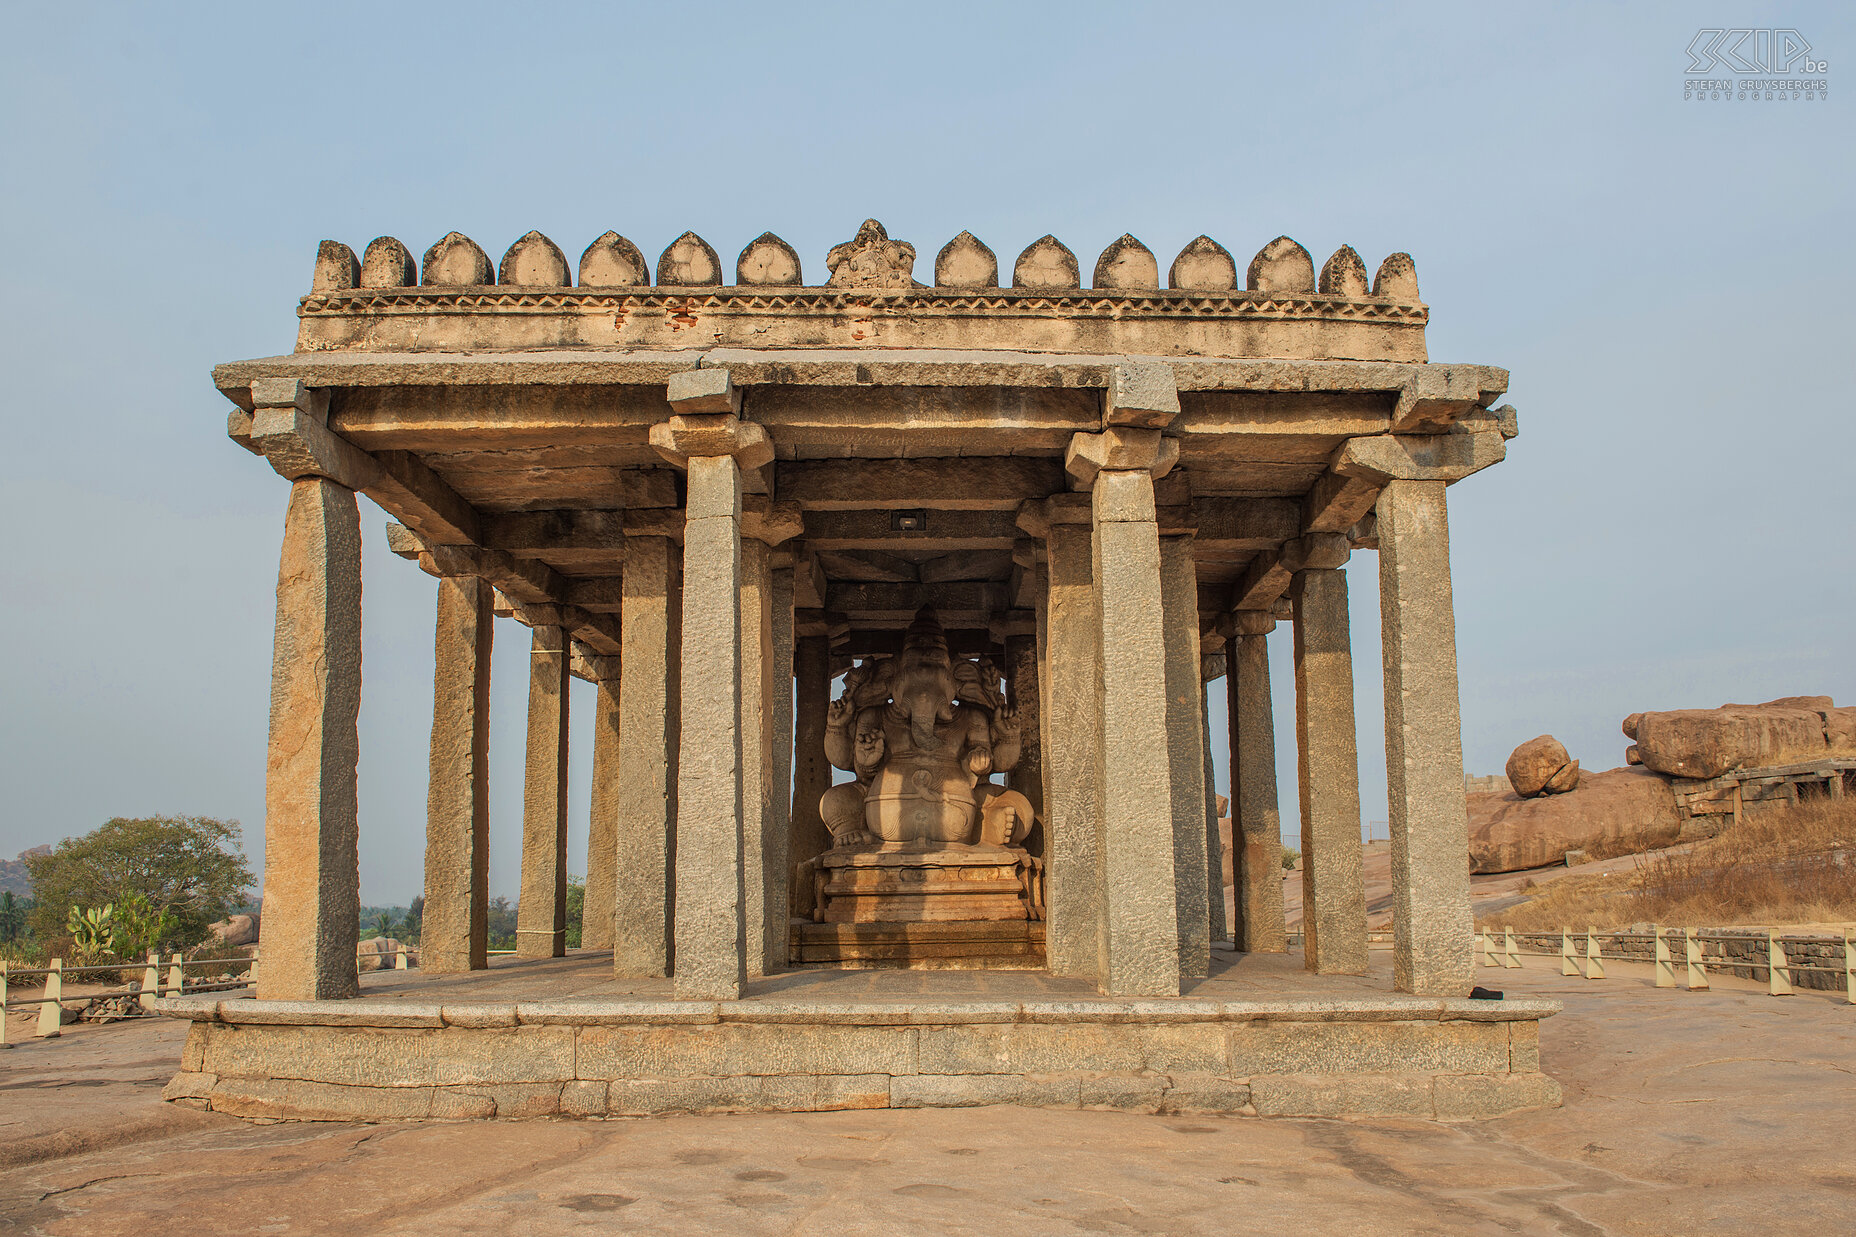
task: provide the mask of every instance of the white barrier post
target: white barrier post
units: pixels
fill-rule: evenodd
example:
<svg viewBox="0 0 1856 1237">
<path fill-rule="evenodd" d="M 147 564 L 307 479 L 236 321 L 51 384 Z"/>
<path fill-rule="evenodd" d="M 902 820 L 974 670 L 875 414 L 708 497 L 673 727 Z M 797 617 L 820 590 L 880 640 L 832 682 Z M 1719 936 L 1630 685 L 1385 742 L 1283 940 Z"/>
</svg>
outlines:
<svg viewBox="0 0 1856 1237">
<path fill-rule="evenodd" d="M 1768 931 L 1768 942 L 1769 995 L 1775 996 L 1794 995 L 1790 973 L 1783 947 L 1775 933 Z"/>
<path fill-rule="evenodd" d="M 1569 930 L 1563 927 L 1561 932 L 1562 940 L 1562 947 L 1561 956 L 1563 976 L 1575 976 L 1581 973 L 1578 966 L 1572 938 Z"/>
<path fill-rule="evenodd" d="M 1853 940 L 1850 933 L 1846 932 L 1844 940 L 1844 959 L 1846 990 L 1846 999 L 1849 1004 L 1856 1005 L 1856 940 Z M 0 988 L 2 994 L 4 988 Z"/>
<path fill-rule="evenodd" d="M 146 964 L 140 988 L 138 1002 L 144 1010 L 152 1010 L 154 1001 L 160 994 L 159 989 L 160 977 L 158 953 L 152 948 L 147 953 Z"/>
<path fill-rule="evenodd" d="M 9 964 L 5 959 L 0 959 L 0 1049 L 7 1049 L 13 1046 L 8 1038 L 6 1004 L 8 985 L 8 976 Z"/>
<path fill-rule="evenodd" d="M 48 964 L 49 972 L 45 978 L 44 998 L 47 1002 L 40 1005 L 40 1013 L 36 1035 L 41 1038 L 53 1038 L 61 1036 L 62 1014 L 62 958 L 52 958 Z"/>
<path fill-rule="evenodd" d="M 1690 990 L 1706 990 L 1710 986 L 1706 974 L 1702 947 L 1695 928 L 1684 929 L 1687 970 L 1687 985 Z"/>
<path fill-rule="evenodd" d="M 184 959 L 181 953 L 176 952 L 171 956 L 168 974 L 167 993 L 171 996 L 184 995 Z"/>
<path fill-rule="evenodd" d="M 1664 937 L 1664 931 L 1660 925 L 1653 925 L 1655 969 L 1655 987 L 1660 988 L 1672 988 L 1677 986 L 1673 970 L 1671 953 Z"/>
<path fill-rule="evenodd" d="M 395 951 L 394 969 L 402 971 L 408 969 L 407 950 L 403 947 Z"/>
<path fill-rule="evenodd" d="M 1586 937 L 1586 952 L 1585 977 L 1590 980 L 1600 980 L 1606 978 L 1595 928 L 1589 925 Z"/>
<path fill-rule="evenodd" d="M 1501 964 L 1506 968 L 1519 968 L 1521 964 L 1517 944 L 1511 928 L 1504 928 L 1504 950 Z"/>
<path fill-rule="evenodd" d="M 1494 950 L 1493 940 L 1490 932 L 1485 929 L 1480 934 L 1480 940 L 1482 952 L 1481 965 L 1485 967 L 1494 967 L 1498 965 Z"/>
</svg>

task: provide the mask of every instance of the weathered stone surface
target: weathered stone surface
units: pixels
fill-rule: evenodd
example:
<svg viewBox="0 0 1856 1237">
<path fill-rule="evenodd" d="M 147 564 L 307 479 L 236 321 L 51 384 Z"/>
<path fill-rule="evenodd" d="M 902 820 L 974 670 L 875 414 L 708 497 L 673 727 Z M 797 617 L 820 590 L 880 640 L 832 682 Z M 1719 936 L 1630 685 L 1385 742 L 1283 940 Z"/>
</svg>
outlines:
<svg viewBox="0 0 1856 1237">
<path fill-rule="evenodd" d="M 1521 744 L 1512 752 L 1505 765 L 1505 772 L 1514 793 L 1522 798 L 1532 798 L 1544 794 L 1569 792 L 1578 785 L 1578 762 L 1571 759 L 1564 745 L 1549 735 L 1540 735 Z"/>
<path fill-rule="evenodd" d="M 1105 249 L 1096 262 L 1092 279 L 1092 287 L 1106 289 L 1156 289 L 1159 285 L 1157 262 L 1151 250 L 1130 234 L 1125 234 Z"/>
<path fill-rule="evenodd" d="M 764 975 L 777 968 L 783 956 L 788 917 L 783 896 L 776 902 L 769 876 L 786 868 L 784 820 L 776 820 L 774 810 L 773 749 L 773 589 L 771 551 L 765 544 L 750 538 L 741 540 L 739 597 L 740 771 L 743 818 L 742 839 L 746 964 L 749 975 Z"/>
<path fill-rule="evenodd" d="M 670 962 L 671 848 L 676 829 L 682 610 L 679 551 L 674 542 L 664 537 L 628 538 L 623 587 L 618 853 L 614 897 L 614 972 L 617 979 L 666 976 Z"/>
<path fill-rule="evenodd" d="M 803 281 L 800 257 L 789 244 L 769 231 L 747 245 L 738 257 L 735 282 L 742 286 L 765 286 L 800 285 Z"/>
<path fill-rule="evenodd" d="M 1170 366 L 1155 363 L 1130 362 L 1117 365 L 1110 371 L 1108 384 L 1104 397 L 1104 425 L 1152 429 L 1163 429 L 1179 415 L 1180 405 L 1175 377 Z"/>
<path fill-rule="evenodd" d="M 726 455 L 692 457 L 689 462 L 689 494 L 683 556 L 682 665 L 675 863 L 675 990 L 680 998 L 720 1000 L 739 999 L 746 983 L 743 767 L 741 724 L 741 471 L 735 459 Z"/>
<path fill-rule="evenodd" d="M 1253 259 L 1247 272 L 1247 286 L 1250 291 L 1273 293 L 1306 294 L 1316 291 L 1316 279 L 1312 259 L 1305 249 L 1288 237 L 1282 236 L 1270 242 Z"/>
<path fill-rule="evenodd" d="M 1509 793 L 1468 795 L 1470 871 L 1479 873 L 1513 871 L 1563 863 L 1568 850 L 1586 850 L 1596 855 L 1614 855 L 1673 845 L 1683 823 L 1667 779 L 1647 769 L 1627 768 L 1583 774 L 1579 787 L 1571 793 L 1528 799 Z"/>
<path fill-rule="evenodd" d="M 513 244 L 505 254 L 498 268 L 497 283 L 505 285 L 564 287 L 571 283 L 566 259 L 557 245 L 538 231 L 531 230 Z"/>
<path fill-rule="evenodd" d="M 420 1120 L 432 1116 L 432 1088 L 414 1087 L 392 1089 L 255 1077 L 218 1080 L 209 1099 L 213 1110 L 235 1116 L 295 1120 Z M 492 1115 L 489 1110 L 478 1115 Z"/>
<path fill-rule="evenodd" d="M 988 288 L 998 287 L 998 261 L 993 251 L 969 232 L 963 231 L 945 245 L 937 255 L 935 266 L 935 283 L 937 287 Z"/>
<path fill-rule="evenodd" d="M 210 1027 L 202 1069 L 225 1080 L 235 1078 L 294 1080 L 384 1089 L 441 1085 L 560 1081 L 575 1077 L 575 1036 L 582 1033 L 571 1027 L 524 1027 L 506 1030 L 476 1030 L 242 1025 Z"/>
<path fill-rule="evenodd" d="M 358 985 L 355 951 L 358 936 L 357 729 L 361 684 L 361 597 L 359 517 L 354 492 L 324 479 L 307 477 L 293 483 L 287 511 L 278 578 L 266 794 L 264 918 L 268 930 L 257 995 L 273 999 L 336 999 L 354 995 Z"/>
<path fill-rule="evenodd" d="M 457 232 L 451 232 L 428 249 L 422 262 L 421 283 L 425 286 L 481 286 L 495 283 L 494 274 L 488 255 L 469 238 Z"/>
<path fill-rule="evenodd" d="M 1174 260 L 1168 273 L 1168 287 L 1177 290 L 1220 292 L 1230 291 L 1236 287 L 1235 261 L 1227 250 L 1209 237 L 1202 235 L 1187 244 Z"/>
<path fill-rule="evenodd" d="M 940 1075 L 921 1075 L 892 1078 L 890 1086 L 890 1106 L 896 1108 L 951 1107 L 971 1107 L 1008 1104 L 1029 1107 L 1079 1107 L 1081 1079 L 1077 1075 L 1031 1076 L 1012 1074 L 976 1074 L 962 1076 Z"/>
<path fill-rule="evenodd" d="M 1031 243 L 1019 256 L 1014 265 L 1013 284 L 1015 288 L 1040 289 L 1068 289 L 1081 287 L 1079 268 L 1075 254 L 1053 236 L 1048 234 Z"/>
<path fill-rule="evenodd" d="M 430 753 L 421 952 L 421 967 L 439 974 L 487 967 L 489 690 L 493 627 L 490 585 L 473 575 L 438 579 L 434 701 Z"/>
<path fill-rule="evenodd" d="M 1180 981 L 1170 766 L 1156 757 L 1167 750 L 1166 664 L 1158 527 L 1121 493 L 1132 486 L 1152 502 L 1152 481 L 1145 472 L 1102 471 L 1096 480 L 1093 506 L 1093 557 L 1100 635 L 1095 647 L 1101 682 L 1098 847 L 1100 867 L 1100 990 L 1109 995 L 1178 995 Z"/>
<path fill-rule="evenodd" d="M 604 1079 L 718 1077 L 754 1075 L 850 1075 L 872 1073 L 900 1075 L 916 1073 L 917 1028 L 906 1026 L 866 1026 L 801 1023 L 747 1023 L 702 1027 L 652 1026 L 581 1027 L 579 1033 L 577 1077 Z"/>
<path fill-rule="evenodd" d="M 1506 1076 L 1460 1075 L 1441 1075 L 1434 1080 L 1435 1115 L 1440 1121 L 1490 1118 L 1530 1109 L 1560 1106 L 1562 1095 L 1560 1084 L 1550 1077 L 1539 1074 L 1517 1074 Z"/>
<path fill-rule="evenodd" d="M 622 666 L 597 681 L 592 762 L 592 790 L 589 808 L 588 851 L 582 920 L 582 948 L 607 949 L 613 946 L 617 871 L 622 755 L 620 681 Z"/>
<path fill-rule="evenodd" d="M 312 291 L 337 291 L 355 288 L 359 281 L 361 269 L 353 250 L 347 245 L 340 242 L 324 240 L 319 247 L 312 279 Z"/>
<path fill-rule="evenodd" d="M 1207 863 L 1207 807 L 1204 722 L 1196 575 L 1190 537 L 1169 536 L 1160 538 L 1160 578 L 1165 650 L 1166 742 L 1171 790 L 1175 894 L 1180 975 L 1184 978 L 1201 978 L 1210 972 L 1212 872 Z M 1222 889 L 1216 890 L 1222 919 Z"/>
<path fill-rule="evenodd" d="M 1366 970 L 1365 912 L 1351 646 L 1346 577 L 1342 569 L 1321 568 L 1297 571 L 1293 586 L 1299 784 L 1302 819 L 1304 950 L 1308 968 L 1321 974 L 1358 974 Z"/>
<path fill-rule="evenodd" d="M 1383 261 L 1375 275 L 1372 290 L 1372 295 L 1403 303 L 1416 303 L 1420 297 L 1413 261 L 1407 253 L 1392 253 Z"/>
<path fill-rule="evenodd" d="M 1215 1022 L 1172 1024 L 1051 1022 L 930 1027 L 920 1029 L 916 1072 L 923 1074 L 1039 1074 L 1081 1070 L 1169 1072 L 1175 1070 L 1222 1073 L 1228 1065 L 1225 1025 Z"/>
<path fill-rule="evenodd" d="M 418 274 L 411 254 L 402 243 L 392 237 L 382 236 L 369 243 L 364 253 L 361 268 L 359 286 L 363 288 L 392 288 L 417 286 Z"/>
<path fill-rule="evenodd" d="M 1856 758 L 1856 710 L 1832 708 L 1828 697 L 1795 697 L 1759 705 L 1727 705 L 1719 709 L 1648 712 L 1637 715 L 1634 738 L 1644 766 L 1656 772 L 1691 779 L 1712 778 L 1736 769 L 1777 766 L 1835 757 Z"/>
<path fill-rule="evenodd" d="M 1411 1072 L 1506 1073 L 1510 1067 L 1508 1025 L 1453 1020 L 1386 1023 L 1358 1022 L 1260 1021 L 1232 1024 L 1229 1069 L 1234 1076 Z"/>
<path fill-rule="evenodd" d="M 1386 484 L 1377 501 L 1382 644 L 1394 935 L 1394 982 L 1401 991 L 1465 997 L 1471 986 L 1471 918 L 1466 867 L 1467 832 L 1447 511 L 1444 482 L 1395 480 Z"/>
<path fill-rule="evenodd" d="M 1227 685 L 1234 794 L 1233 878 L 1236 912 L 1234 939 L 1238 949 L 1248 952 L 1282 952 L 1287 948 L 1282 889 L 1280 816 L 1276 771 L 1275 736 L 1266 632 L 1275 622 L 1262 615 L 1261 631 L 1238 631 Z"/>
<path fill-rule="evenodd" d="M 1365 266 L 1356 251 L 1350 246 L 1342 246 L 1324 263 L 1317 288 L 1322 294 L 1362 299 L 1370 294 Z"/>
<path fill-rule="evenodd" d="M 794 712 L 796 699 L 794 641 L 794 568 L 775 564 L 770 573 L 771 694 L 768 709 L 772 755 L 762 879 L 765 885 L 762 925 L 765 965 L 769 972 L 785 966 L 789 960 L 793 861 L 790 787 L 794 785 Z"/>
<path fill-rule="evenodd" d="M 789 867 L 814 859 L 832 845 L 820 813 L 818 803 L 832 782 L 831 766 L 824 753 L 826 718 L 831 696 L 830 637 L 822 635 L 797 635 L 794 644 L 795 707 Z M 806 895 L 798 882 L 791 893 L 795 899 Z"/>
<path fill-rule="evenodd" d="M 565 956 L 566 906 L 566 799 L 569 738 L 568 651 L 565 634 L 560 627 L 536 626 L 531 631 L 530 667 L 520 896 L 518 905 L 517 956 L 525 959 Z"/>
<path fill-rule="evenodd" d="M 664 250 L 659 260 L 656 275 L 656 285 L 689 287 L 714 286 L 721 283 L 722 269 L 714 248 L 693 232 L 686 232 Z"/>
<path fill-rule="evenodd" d="M 623 287 L 645 285 L 650 281 L 649 267 L 642 255 L 631 241 L 613 231 L 608 231 L 593 241 L 583 253 L 578 265 L 578 284 L 583 287 Z"/>
<path fill-rule="evenodd" d="M 1047 959 L 1053 975 L 1092 976 L 1098 974 L 1099 844 L 1101 729 L 1098 711 L 1101 686 L 1101 633 L 1089 526 L 1057 523 L 1049 526 L 1045 635 L 1045 807 L 1047 895 Z"/>
<path fill-rule="evenodd" d="M 912 270 L 916 255 L 914 246 L 906 242 L 890 240 L 882 223 L 870 218 L 862 224 L 853 240 L 833 247 L 827 256 L 827 267 L 831 271 L 830 286 L 855 288 L 906 289 L 914 286 Z M 993 278 L 996 283 L 996 260 L 993 264 Z M 962 233 L 969 240 L 970 234 Z"/>
</svg>

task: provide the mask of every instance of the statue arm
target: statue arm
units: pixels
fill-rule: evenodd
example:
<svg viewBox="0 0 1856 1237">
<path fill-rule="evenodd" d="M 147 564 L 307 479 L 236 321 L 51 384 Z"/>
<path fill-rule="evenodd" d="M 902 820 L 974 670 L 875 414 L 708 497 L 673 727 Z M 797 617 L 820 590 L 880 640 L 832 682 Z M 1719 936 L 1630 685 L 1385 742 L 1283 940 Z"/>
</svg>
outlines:
<svg viewBox="0 0 1856 1237">
<path fill-rule="evenodd" d="M 1008 705 L 999 708 L 994 715 L 991 727 L 991 738 L 993 753 L 993 767 L 1000 772 L 1008 772 L 1015 767 L 1022 753 L 1021 727 L 1014 708 Z"/>
<path fill-rule="evenodd" d="M 830 702 L 828 706 L 824 742 L 824 750 L 829 763 L 836 768 L 854 772 L 854 742 L 851 730 L 856 713 L 849 697 Z"/>
</svg>

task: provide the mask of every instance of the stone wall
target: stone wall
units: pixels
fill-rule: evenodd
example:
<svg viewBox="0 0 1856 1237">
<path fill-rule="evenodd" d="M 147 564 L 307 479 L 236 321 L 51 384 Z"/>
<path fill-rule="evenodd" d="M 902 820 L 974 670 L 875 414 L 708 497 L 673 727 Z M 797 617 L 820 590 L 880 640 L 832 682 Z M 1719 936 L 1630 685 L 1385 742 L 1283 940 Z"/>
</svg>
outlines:
<svg viewBox="0 0 1856 1237">
<path fill-rule="evenodd" d="M 398 1120 L 975 1106 L 988 1104 L 1281 1116 L 1408 1116 L 1448 1119 L 1484 1117 L 1559 1103 L 1559 1086 L 1539 1072 L 1538 1020 L 1558 1010 L 1554 1002 L 1399 998 L 1353 1001 L 746 1002 L 593 1002 L 446 1006 L 360 1001 L 329 1004 L 179 999 L 159 1002 L 162 1012 L 195 1020 L 167 1099 L 241 1116 L 314 1120 Z"/>
</svg>

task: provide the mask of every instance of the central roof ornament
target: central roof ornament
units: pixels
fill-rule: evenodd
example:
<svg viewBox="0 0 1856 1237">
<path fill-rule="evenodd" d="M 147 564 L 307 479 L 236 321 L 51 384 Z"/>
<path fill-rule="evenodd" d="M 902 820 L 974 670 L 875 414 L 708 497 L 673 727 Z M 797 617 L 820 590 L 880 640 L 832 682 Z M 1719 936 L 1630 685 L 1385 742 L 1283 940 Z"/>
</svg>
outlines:
<svg viewBox="0 0 1856 1237">
<path fill-rule="evenodd" d="M 909 289 L 915 286 L 912 270 L 916 255 L 913 245 L 907 242 L 891 240 L 880 221 L 869 219 L 862 224 L 853 240 L 833 247 L 827 256 L 827 265 L 831 272 L 830 287 Z"/>
</svg>

